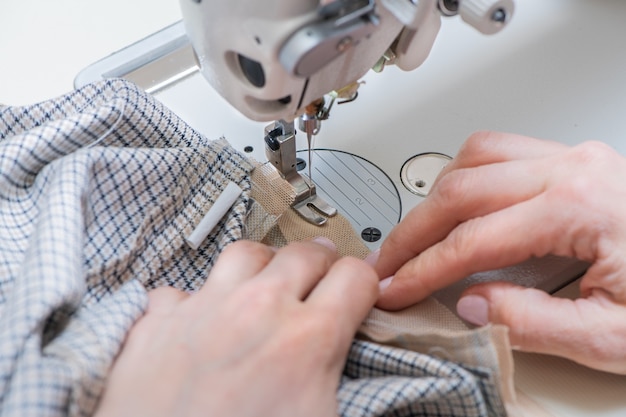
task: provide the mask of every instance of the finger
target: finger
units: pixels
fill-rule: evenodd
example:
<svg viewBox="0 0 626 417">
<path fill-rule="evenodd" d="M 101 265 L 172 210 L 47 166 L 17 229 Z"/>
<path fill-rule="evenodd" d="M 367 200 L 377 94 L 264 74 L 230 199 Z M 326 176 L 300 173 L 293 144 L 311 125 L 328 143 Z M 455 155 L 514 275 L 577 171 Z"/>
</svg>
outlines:
<svg viewBox="0 0 626 417">
<path fill-rule="evenodd" d="M 395 274 L 389 285 L 382 293 L 377 304 L 380 308 L 391 309 L 403 308 L 421 300 L 435 291 L 477 272 L 497 269 L 517 264 L 534 256 L 539 257 L 551 254 L 563 256 L 576 256 L 582 260 L 593 260 L 595 255 L 591 252 L 596 249 L 591 234 L 582 237 L 577 235 L 578 231 L 571 226 L 579 214 L 574 210 L 559 210 L 559 200 L 542 194 L 530 200 L 487 215 L 469 220 L 458 226 L 443 240 L 430 247 L 402 266 Z M 544 209 L 553 205 L 553 211 Z M 569 243 L 577 241 L 576 248 Z M 578 236 L 575 240 L 572 234 Z"/>
<path fill-rule="evenodd" d="M 337 261 L 311 293 L 305 302 L 319 311 L 329 313 L 339 324 L 345 336 L 347 345 L 364 319 L 373 306 L 378 296 L 378 278 L 372 267 L 365 262 L 356 258 L 346 257 Z"/>
<path fill-rule="evenodd" d="M 518 160 L 527 160 L 547 157 L 559 154 L 567 149 L 567 145 L 558 142 L 538 139 L 514 134 L 490 131 L 480 131 L 471 135 L 465 142 L 454 159 L 443 169 L 436 182 L 445 175 L 455 170 L 469 168 L 496 163 Z"/>
<path fill-rule="evenodd" d="M 553 164 L 551 159 L 542 159 L 529 161 L 517 161 L 487 165 L 469 169 L 458 170 L 446 176 L 428 198 L 412 210 L 391 232 L 382 244 L 379 257 L 375 267 L 380 277 L 386 277 L 394 273 L 404 264 L 431 246 L 444 239 L 455 227 L 469 219 L 483 216 L 529 199 L 543 192 L 546 187 L 546 179 Z"/>
<path fill-rule="evenodd" d="M 602 292 L 597 292 L 590 297 L 573 300 L 553 297 L 540 290 L 525 288 L 502 282 L 478 285 L 467 290 L 457 304 L 457 311 L 461 317 L 474 324 L 481 325 L 488 323 L 508 325 L 510 339 L 514 348 L 525 351 L 556 355 L 568 358 L 589 367 L 617 373 L 626 373 L 626 355 L 623 351 L 623 346 L 626 341 L 626 307 L 616 304 Z"/>
<path fill-rule="evenodd" d="M 403 264 L 426 248 L 441 240 L 459 223 L 473 217 L 480 216 L 526 199 L 535 194 L 545 185 L 545 180 L 554 164 L 550 158 L 565 151 L 568 147 L 560 143 L 504 133 L 487 131 L 475 133 L 465 143 L 457 156 L 439 175 L 429 197 L 410 212 L 400 224 L 395 227 L 382 245 L 376 269 L 380 277 L 388 277 Z"/>
<path fill-rule="evenodd" d="M 259 273 L 255 279 L 265 281 L 268 286 L 276 288 L 280 293 L 303 300 L 328 271 L 332 265 L 338 258 L 334 244 L 326 238 L 317 238 L 312 241 L 292 243 L 278 250 L 273 258 L 266 267 Z"/>
<path fill-rule="evenodd" d="M 262 244 L 249 241 L 241 240 L 230 245 L 221 253 L 210 274 L 206 284 L 201 291 L 212 292 L 216 291 L 223 295 L 231 291 L 238 285 L 257 275 L 264 268 L 265 268 L 274 256 L 276 251 L 272 248 Z"/>
</svg>

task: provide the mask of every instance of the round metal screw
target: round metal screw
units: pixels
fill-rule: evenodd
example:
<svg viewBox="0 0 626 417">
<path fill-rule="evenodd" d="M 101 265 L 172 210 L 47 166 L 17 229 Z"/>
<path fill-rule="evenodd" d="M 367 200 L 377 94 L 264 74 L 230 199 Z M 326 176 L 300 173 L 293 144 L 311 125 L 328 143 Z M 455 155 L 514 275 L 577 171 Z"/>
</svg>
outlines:
<svg viewBox="0 0 626 417">
<path fill-rule="evenodd" d="M 426 186 L 426 182 L 423 180 L 420 179 L 415 181 L 415 186 L 419 188 L 422 188 Z"/>
<path fill-rule="evenodd" d="M 382 232 L 378 229 L 374 227 L 367 227 L 361 232 L 361 236 L 364 241 L 372 243 L 372 242 L 376 242 L 381 239 L 382 235 Z"/>
</svg>

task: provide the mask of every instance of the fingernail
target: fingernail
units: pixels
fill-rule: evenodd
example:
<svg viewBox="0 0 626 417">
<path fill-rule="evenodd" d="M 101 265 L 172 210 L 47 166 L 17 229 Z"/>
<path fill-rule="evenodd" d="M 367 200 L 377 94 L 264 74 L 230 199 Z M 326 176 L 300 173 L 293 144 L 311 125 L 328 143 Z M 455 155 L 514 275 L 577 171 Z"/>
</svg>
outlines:
<svg viewBox="0 0 626 417">
<path fill-rule="evenodd" d="M 389 277 L 384 279 L 379 282 L 379 292 L 382 293 L 391 283 L 394 277 L 395 276 L 391 276 Z"/>
<path fill-rule="evenodd" d="M 484 297 L 476 295 L 468 295 L 463 297 L 458 301 L 456 306 L 458 315 L 463 319 L 475 325 L 482 326 L 489 323 L 489 309 L 487 300 Z"/>
<path fill-rule="evenodd" d="M 364 259 L 364 261 L 368 264 L 373 267 L 377 263 L 380 253 L 380 249 L 376 249 L 368 254 Z"/>
<path fill-rule="evenodd" d="M 330 239 L 323 237 L 317 237 L 312 240 L 312 241 L 325 247 L 333 251 L 336 251 L 336 246 Z"/>
</svg>

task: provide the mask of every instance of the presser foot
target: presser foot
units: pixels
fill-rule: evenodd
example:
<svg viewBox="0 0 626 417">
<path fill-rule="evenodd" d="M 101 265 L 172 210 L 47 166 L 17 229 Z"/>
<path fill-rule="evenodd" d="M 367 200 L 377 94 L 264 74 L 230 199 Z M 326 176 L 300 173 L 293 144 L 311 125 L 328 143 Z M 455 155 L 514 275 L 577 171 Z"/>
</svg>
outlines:
<svg viewBox="0 0 626 417">
<path fill-rule="evenodd" d="M 308 222 L 318 226 L 321 226 L 326 223 L 327 219 L 337 214 L 337 209 L 329 204 L 316 193 L 316 189 L 314 185 L 306 181 L 301 175 L 299 181 L 303 181 L 308 190 L 303 190 L 300 184 L 299 187 L 303 192 L 296 195 L 295 200 L 291 207 L 303 218 Z M 291 185 L 297 190 L 299 189 L 290 181 Z"/>
<path fill-rule="evenodd" d="M 295 131 L 293 122 L 287 122 L 280 120 L 265 127 L 265 149 L 268 160 L 278 171 L 285 180 L 294 188 L 295 198 L 291 207 L 304 219 L 309 223 L 320 226 L 326 223 L 327 218 L 335 215 L 337 210 L 317 195 L 314 183 L 298 173 L 297 169 L 296 154 Z"/>
</svg>

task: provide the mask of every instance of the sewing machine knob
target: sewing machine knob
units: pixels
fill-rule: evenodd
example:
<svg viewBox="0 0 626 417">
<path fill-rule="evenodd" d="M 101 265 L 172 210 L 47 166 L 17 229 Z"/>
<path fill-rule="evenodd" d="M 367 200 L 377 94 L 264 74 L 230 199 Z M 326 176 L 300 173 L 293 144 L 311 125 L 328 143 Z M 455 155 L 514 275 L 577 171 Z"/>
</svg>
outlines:
<svg viewBox="0 0 626 417">
<path fill-rule="evenodd" d="M 459 5 L 459 13 L 464 21 L 472 26 L 483 34 L 493 34 L 501 30 L 508 22 L 512 16 L 514 11 L 514 4 L 513 0 L 462 0 Z"/>
</svg>

